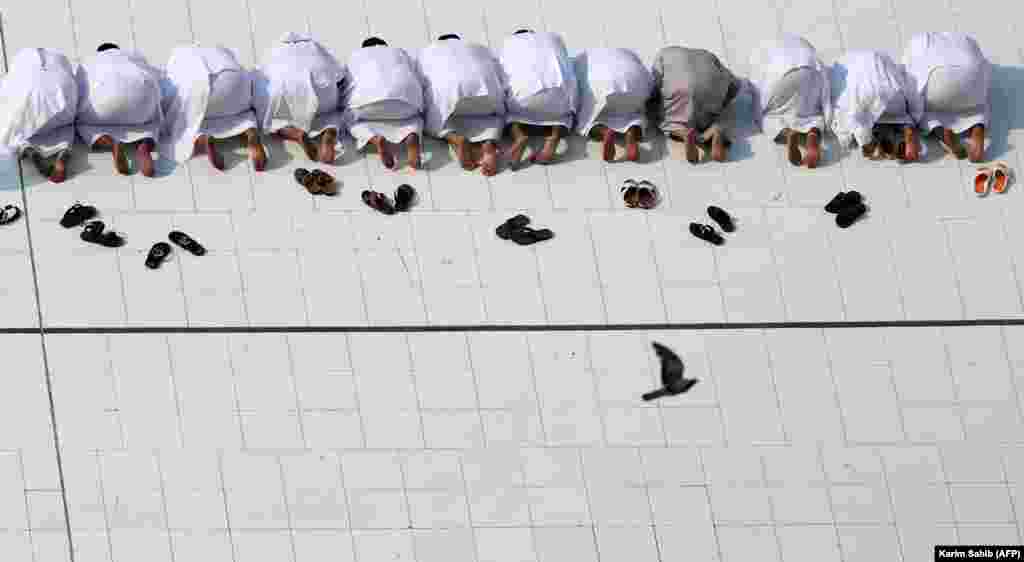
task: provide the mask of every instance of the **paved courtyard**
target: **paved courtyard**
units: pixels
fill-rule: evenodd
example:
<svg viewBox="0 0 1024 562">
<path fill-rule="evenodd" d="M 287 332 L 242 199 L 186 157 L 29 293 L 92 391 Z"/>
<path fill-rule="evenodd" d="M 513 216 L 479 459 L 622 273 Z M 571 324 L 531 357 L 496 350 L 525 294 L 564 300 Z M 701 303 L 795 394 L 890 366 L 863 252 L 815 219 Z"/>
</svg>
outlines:
<svg viewBox="0 0 1024 562">
<path fill-rule="evenodd" d="M 335 198 L 313 198 L 291 179 L 305 157 L 276 143 L 269 171 L 256 175 L 236 144 L 223 174 L 200 158 L 149 178 L 115 175 L 108 155 L 76 147 L 67 183 L 51 185 L 31 167 L 0 169 L 0 203 L 17 203 L 27 215 L 0 231 L 0 560 L 7 562 L 329 562 L 915 562 L 931 560 L 935 544 L 1022 544 L 1024 536 L 1024 243 L 1024 198 L 1019 188 L 978 200 L 969 189 L 974 166 L 947 158 L 932 144 L 926 163 L 869 163 L 832 145 L 820 170 L 794 169 L 768 138 L 739 141 L 732 163 L 691 166 L 658 136 L 644 143 L 645 163 L 603 163 L 597 143 L 570 137 L 557 165 L 502 172 L 492 179 L 462 171 L 442 144 L 428 140 L 425 172 L 396 174 L 351 149 L 332 170 L 343 185 Z M 971 32 L 995 66 L 989 156 L 1020 170 L 1024 164 L 1024 42 L 1017 33 L 1024 8 L 999 0 L 951 4 L 920 0 L 637 2 L 468 3 L 457 0 L 401 0 L 392 3 L 246 0 L 0 0 L 5 54 L 30 46 L 56 47 L 78 62 L 105 40 L 136 48 L 161 67 L 176 44 L 195 40 L 233 47 L 245 65 L 256 66 L 272 40 L 289 30 L 309 30 L 342 60 L 370 33 L 412 50 L 447 31 L 493 46 L 521 26 L 561 32 L 572 54 L 592 46 L 631 46 L 649 63 L 660 46 L 679 44 L 710 49 L 742 76 L 757 42 L 782 30 L 807 36 L 828 63 L 848 48 L 881 48 L 898 57 L 911 35 L 926 30 Z M 87 245 L 57 221 L 76 199 L 96 205 L 108 226 L 124 233 L 128 245 L 116 250 Z M 676 349 L 699 384 L 687 394 L 645 404 L 639 397 L 659 384 L 652 340 Z M 187 231 L 211 250 L 201 259 L 178 251 L 156 272 L 142 266 L 147 249 L 174 228 Z M 718 249 L 693 238 L 686 229 L 712 203 L 733 212 L 739 229 Z M 358 194 L 367 187 L 388 192 L 408 181 L 422 197 L 412 213 L 385 217 L 364 206 Z M 493 227 L 519 211 L 557 234 L 552 241 L 524 248 L 495 238 Z M 843 231 L 820 209 L 837 191 L 862 191 L 872 209 L 866 219 Z M 629 176 L 659 185 L 664 202 L 654 211 L 623 209 L 618 186 Z"/>
</svg>

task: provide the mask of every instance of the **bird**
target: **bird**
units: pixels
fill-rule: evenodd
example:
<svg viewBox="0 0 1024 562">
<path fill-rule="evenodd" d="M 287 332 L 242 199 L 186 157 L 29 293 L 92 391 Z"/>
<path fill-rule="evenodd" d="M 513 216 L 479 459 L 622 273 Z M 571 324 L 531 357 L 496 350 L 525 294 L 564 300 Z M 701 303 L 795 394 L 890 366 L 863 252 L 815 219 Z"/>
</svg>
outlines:
<svg viewBox="0 0 1024 562">
<path fill-rule="evenodd" d="M 652 347 L 658 356 L 661 366 L 661 376 L 662 388 L 641 395 L 644 401 L 650 401 L 661 397 L 677 395 L 687 392 L 697 383 L 699 379 L 687 379 L 684 375 L 685 367 L 679 356 L 669 348 L 657 342 L 652 342 Z"/>
</svg>

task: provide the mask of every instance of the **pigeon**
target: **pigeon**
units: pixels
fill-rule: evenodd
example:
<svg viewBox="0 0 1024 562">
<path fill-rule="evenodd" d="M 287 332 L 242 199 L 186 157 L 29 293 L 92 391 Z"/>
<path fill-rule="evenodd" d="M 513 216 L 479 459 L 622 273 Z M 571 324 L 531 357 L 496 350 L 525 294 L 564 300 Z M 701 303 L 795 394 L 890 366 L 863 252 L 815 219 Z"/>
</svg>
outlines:
<svg viewBox="0 0 1024 562">
<path fill-rule="evenodd" d="M 695 379 L 688 379 L 684 377 L 685 366 L 677 354 L 665 346 L 656 342 L 652 342 L 652 346 L 657 354 L 661 364 L 661 379 L 663 387 L 643 395 L 643 400 L 648 401 L 667 396 L 671 396 L 684 393 L 691 389 L 699 381 Z"/>
</svg>

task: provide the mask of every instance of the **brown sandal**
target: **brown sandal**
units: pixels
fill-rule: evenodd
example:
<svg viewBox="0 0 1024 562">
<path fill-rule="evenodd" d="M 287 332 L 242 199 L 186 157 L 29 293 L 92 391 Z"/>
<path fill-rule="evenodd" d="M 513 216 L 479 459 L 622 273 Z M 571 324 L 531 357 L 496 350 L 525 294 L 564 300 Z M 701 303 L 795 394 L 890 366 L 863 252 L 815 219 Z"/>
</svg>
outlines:
<svg viewBox="0 0 1024 562">
<path fill-rule="evenodd" d="M 637 191 L 638 197 L 637 203 L 639 207 L 646 210 L 650 210 L 657 206 L 659 199 L 657 189 L 653 184 L 646 180 L 642 180 L 638 185 Z"/>
<path fill-rule="evenodd" d="M 321 194 L 332 196 L 337 194 L 337 185 L 333 176 L 319 169 L 315 169 L 310 174 L 313 178 L 313 182 Z"/>
<path fill-rule="evenodd" d="M 639 191 L 637 183 L 632 179 L 627 179 L 619 190 L 623 194 L 623 198 L 626 208 L 637 208 L 639 205 Z"/>
<path fill-rule="evenodd" d="M 297 168 L 294 173 L 294 177 L 298 183 L 304 187 L 308 192 L 315 195 L 321 193 L 322 189 L 316 180 L 317 178 L 315 173 L 303 168 Z"/>
</svg>

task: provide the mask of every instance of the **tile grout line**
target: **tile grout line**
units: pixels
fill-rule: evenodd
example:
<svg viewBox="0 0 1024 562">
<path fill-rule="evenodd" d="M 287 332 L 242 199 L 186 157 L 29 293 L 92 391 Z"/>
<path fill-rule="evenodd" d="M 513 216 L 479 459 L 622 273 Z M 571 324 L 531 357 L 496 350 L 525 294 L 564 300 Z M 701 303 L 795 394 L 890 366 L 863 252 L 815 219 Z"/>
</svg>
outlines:
<svg viewBox="0 0 1024 562">
<path fill-rule="evenodd" d="M 115 559 L 110 522 L 109 507 L 106 500 L 106 488 L 104 483 L 102 459 L 103 455 L 99 450 L 92 454 L 96 466 L 97 492 L 99 495 L 99 506 L 102 511 L 104 522 L 104 533 L 106 537 L 107 552 L 111 559 Z"/>
<path fill-rule="evenodd" d="M 846 557 L 843 549 L 839 523 L 836 519 L 835 501 L 832 493 L 833 483 L 828 473 L 825 457 L 824 442 L 818 441 L 816 444 L 818 465 L 826 492 L 830 515 L 832 520 L 831 523 L 835 537 L 837 550 L 840 562 L 846 562 Z"/>
<path fill-rule="evenodd" d="M 950 380 L 953 402 L 956 408 L 956 413 L 963 440 L 967 440 L 968 438 L 966 419 L 963 406 L 960 397 L 959 384 L 954 373 L 952 354 L 947 338 L 947 333 L 943 330 L 938 330 L 942 343 L 944 359 L 944 366 Z"/>
<path fill-rule="evenodd" d="M 18 462 L 18 469 L 20 474 L 21 480 L 22 495 L 24 499 L 24 513 L 26 524 L 26 533 L 28 538 L 29 544 L 32 548 L 32 562 L 39 562 L 36 554 L 34 532 L 33 534 L 31 519 L 31 512 L 24 460 L 24 450 L 18 449 L 16 453 Z"/>
<path fill-rule="evenodd" d="M 280 455 L 273 456 L 278 469 L 282 502 L 289 528 L 289 542 L 291 551 L 292 559 L 298 561 L 299 559 L 297 553 L 295 538 L 296 531 L 288 496 L 287 485 L 284 466 Z"/>
<path fill-rule="evenodd" d="M 170 382 L 174 400 L 176 417 L 176 423 L 180 445 L 183 449 L 185 446 L 185 434 L 184 430 L 180 394 L 175 374 L 175 364 L 170 336 L 165 336 L 164 341 L 166 349 L 168 361 Z"/>
<path fill-rule="evenodd" d="M 1016 523 L 1014 526 L 1018 533 L 1017 537 L 1018 541 L 1022 540 L 1022 534 L 1024 531 L 1019 523 L 1021 510 L 1024 506 L 1018 505 L 1012 489 L 1007 468 L 1005 454 L 1001 451 L 999 452 L 1000 460 L 1000 466 L 1005 487 L 1008 495 L 1011 515 Z"/>
<path fill-rule="evenodd" d="M 43 372 L 49 408 L 49 418 L 53 438 L 59 485 L 65 521 L 65 530 L 68 543 L 69 561 L 75 562 L 75 553 L 70 522 L 70 511 L 68 506 L 61 447 L 57 422 L 52 380 L 47 351 L 45 326 L 42 309 L 38 270 L 32 237 L 27 194 L 25 186 L 24 170 L 20 158 L 17 160 L 19 184 L 24 212 L 24 223 L 29 256 L 32 272 L 37 322 L 37 330 L 33 331 L 39 335 L 42 354 Z M 0 49 L 5 69 L 10 69 L 6 43 L 6 19 L 0 12 Z M 70 0 L 68 0 L 68 9 L 71 14 Z M 71 31 L 74 35 L 74 25 Z"/>
<path fill-rule="evenodd" d="M 171 530 L 172 528 L 170 524 L 169 511 L 167 507 L 166 478 L 159 450 L 154 450 L 153 455 L 155 466 L 159 480 L 162 512 L 164 520 L 165 531 L 167 536 L 171 562 L 177 562 L 174 546 L 174 536 Z"/>
</svg>

